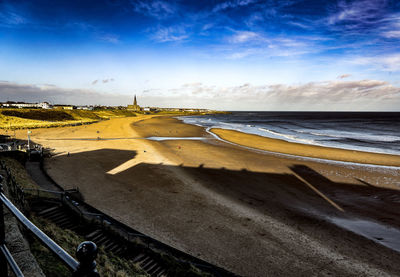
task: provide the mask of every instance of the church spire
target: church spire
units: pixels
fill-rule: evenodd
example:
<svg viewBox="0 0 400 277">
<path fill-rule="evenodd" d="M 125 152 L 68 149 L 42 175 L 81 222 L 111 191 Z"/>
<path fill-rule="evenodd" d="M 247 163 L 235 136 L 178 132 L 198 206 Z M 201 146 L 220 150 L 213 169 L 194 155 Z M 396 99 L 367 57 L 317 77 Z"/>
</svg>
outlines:
<svg viewBox="0 0 400 277">
<path fill-rule="evenodd" d="M 128 105 L 127 108 L 129 110 L 137 112 L 140 112 L 141 110 L 140 106 L 138 105 L 137 100 L 136 94 L 135 93 L 134 98 L 133 105 Z"/>
</svg>

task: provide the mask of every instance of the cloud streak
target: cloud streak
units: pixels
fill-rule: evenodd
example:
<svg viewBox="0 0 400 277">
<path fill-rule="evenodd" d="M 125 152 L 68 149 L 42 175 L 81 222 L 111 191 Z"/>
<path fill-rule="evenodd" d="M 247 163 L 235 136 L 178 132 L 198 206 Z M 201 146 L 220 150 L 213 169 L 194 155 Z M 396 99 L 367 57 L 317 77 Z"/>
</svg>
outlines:
<svg viewBox="0 0 400 277">
<path fill-rule="evenodd" d="M 400 110 L 400 88 L 383 81 L 374 80 L 345 81 L 341 80 L 339 81 L 311 82 L 306 84 L 292 85 L 277 84 L 273 85 L 262 85 L 256 86 L 249 84 L 244 84 L 240 86 L 226 87 L 207 86 L 201 83 L 196 83 L 186 84 L 178 88 L 170 90 L 168 94 L 171 106 L 177 105 L 178 100 L 186 106 L 203 107 L 216 109 L 235 110 L 249 110 L 249 106 L 254 110 L 345 110 L 349 111 L 356 110 Z M 149 90 L 145 96 L 163 102 L 167 95 L 163 94 L 160 90 Z"/>
<path fill-rule="evenodd" d="M 276 84 L 272 85 L 257 85 L 245 84 L 238 86 L 226 87 L 208 86 L 200 82 L 185 84 L 180 87 L 168 90 L 156 89 L 148 89 L 139 96 L 141 105 L 172 107 L 191 107 L 230 110 L 349 110 L 400 110 L 400 88 L 387 82 L 376 80 L 366 80 L 350 81 L 338 80 L 336 81 L 315 82 L 293 85 Z M 109 94 L 77 89 L 65 89 L 52 85 L 37 86 L 33 85 L 24 85 L 7 82 L 0 82 L 0 101 L 15 101 L 38 102 L 45 101 L 56 103 L 82 105 L 92 105 L 96 104 L 107 105 L 126 105 L 131 102 L 132 95 Z"/>
<path fill-rule="evenodd" d="M 336 11 L 328 17 L 328 23 L 332 25 L 339 24 L 344 24 L 348 28 L 352 29 L 356 28 L 360 28 L 366 25 L 371 25 L 375 24 L 380 21 L 387 5 L 388 1 L 384 0 L 363 0 L 350 2 L 341 0 L 337 3 Z"/>
<path fill-rule="evenodd" d="M 130 103 L 132 97 L 127 95 L 113 94 L 99 93 L 94 91 L 78 89 L 66 89 L 51 85 L 44 85 L 40 86 L 23 84 L 19 84 L 8 82 L 0 82 L 0 101 L 14 101 L 37 102 L 47 101 L 56 104 L 92 105 L 126 105 L 126 103 Z"/>
<path fill-rule="evenodd" d="M 153 0 L 146 1 L 136 0 L 131 0 L 130 2 L 135 12 L 159 19 L 163 19 L 172 16 L 176 11 L 176 7 L 168 2 L 167 1 Z"/>
<path fill-rule="evenodd" d="M 392 53 L 394 54 L 389 54 L 376 56 L 372 56 L 358 57 L 352 60 L 351 62 L 355 64 L 362 65 L 367 65 L 378 70 L 387 71 L 391 71 L 393 72 L 400 71 L 400 53 Z"/>
<path fill-rule="evenodd" d="M 290 57 L 319 52 L 325 49 L 320 44 L 328 39 L 315 36 L 294 36 L 290 37 L 282 36 L 269 36 L 261 32 L 243 31 L 232 30 L 233 34 L 226 39 L 228 46 L 222 47 L 220 48 L 225 51 L 226 57 L 230 59 L 240 59 L 251 56 L 276 57 Z"/>
<path fill-rule="evenodd" d="M 114 78 L 108 78 L 110 79 L 105 79 L 101 80 L 101 81 L 103 84 L 111 82 L 115 81 L 114 80 Z M 100 80 L 97 80 L 97 79 L 91 82 L 93 83 L 90 84 L 95 85 L 100 82 Z"/>
<path fill-rule="evenodd" d="M 256 0 L 237 0 L 235 1 L 228 1 L 217 4 L 213 9 L 213 12 L 218 12 L 229 9 L 234 9 L 234 8 L 246 6 L 254 3 L 258 1 Z"/>
<path fill-rule="evenodd" d="M 344 75 L 340 75 L 336 78 L 339 79 L 344 79 L 352 76 L 350 75 L 352 74 L 342 74 Z"/>
<path fill-rule="evenodd" d="M 183 26 L 171 26 L 169 27 L 160 27 L 151 35 L 152 39 L 158 42 L 164 43 L 165 42 L 176 42 L 185 40 L 189 38 L 189 34 L 188 34 Z"/>
<path fill-rule="evenodd" d="M 116 44 L 120 42 L 119 36 L 114 34 L 103 34 L 98 36 L 99 40 L 100 40 L 114 44 Z"/>
<path fill-rule="evenodd" d="M 26 17 L 20 13 L 12 6 L 6 3 L 0 3 L 0 26 L 5 27 L 13 28 L 22 25 L 27 24 L 29 21 Z"/>
</svg>

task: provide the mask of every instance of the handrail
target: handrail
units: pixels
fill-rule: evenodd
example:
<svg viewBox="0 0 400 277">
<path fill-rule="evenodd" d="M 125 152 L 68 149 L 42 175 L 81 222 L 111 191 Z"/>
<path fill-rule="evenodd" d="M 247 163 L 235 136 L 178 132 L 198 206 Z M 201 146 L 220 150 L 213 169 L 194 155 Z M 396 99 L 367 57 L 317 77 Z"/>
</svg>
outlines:
<svg viewBox="0 0 400 277">
<path fill-rule="evenodd" d="M 64 263 L 74 272 L 73 276 L 88 276 L 85 274 L 89 273 L 93 276 L 99 276 L 96 270 L 96 264 L 95 259 L 97 255 L 97 246 L 92 242 L 84 242 L 79 245 L 76 252 L 79 262 L 75 260 L 72 256 L 56 243 L 23 215 L 4 194 L 2 188 L 2 180 L 3 178 L 0 174 L 0 201 L 3 203 L 0 203 L 0 245 L 1 249 L 0 258 L 0 264 L 4 263 L 5 258 L 10 265 L 13 271 L 18 276 L 24 276 L 17 274 L 19 269 L 18 266 L 13 259 L 7 259 L 9 252 L 3 250 L 5 246 L 4 241 L 5 232 L 4 227 L 4 222 L 3 205 L 7 208 L 22 225 L 30 231 Z M 3 268 L 0 272 L 0 276 L 7 276 Z"/>
<path fill-rule="evenodd" d="M 55 194 L 63 195 L 66 193 L 64 192 L 57 191 L 51 190 L 42 189 L 32 188 L 23 188 L 23 191 L 28 191 L 41 192 L 45 192 Z"/>
<path fill-rule="evenodd" d="M 8 199 L 1 191 L 0 195 L 0 199 L 7 208 L 18 220 L 18 221 L 24 225 L 24 227 L 31 231 L 35 236 L 53 252 L 68 266 L 75 271 L 78 267 L 79 263 L 62 248 L 57 244 L 37 227 L 24 216 Z"/>
<path fill-rule="evenodd" d="M 16 263 L 14 259 L 6 246 L 4 244 L 0 246 L 1 251 L 3 255 L 6 259 L 9 265 L 11 266 L 12 270 L 16 276 L 17 277 L 24 277 L 23 273 L 22 272 Z"/>
</svg>

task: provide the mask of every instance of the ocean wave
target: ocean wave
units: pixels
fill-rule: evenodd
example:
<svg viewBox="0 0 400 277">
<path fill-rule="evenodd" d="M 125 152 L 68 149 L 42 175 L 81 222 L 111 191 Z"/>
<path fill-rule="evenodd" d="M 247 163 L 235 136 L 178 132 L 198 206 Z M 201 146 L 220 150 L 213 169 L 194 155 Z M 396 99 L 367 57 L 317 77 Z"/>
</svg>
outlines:
<svg viewBox="0 0 400 277">
<path fill-rule="evenodd" d="M 389 129 L 379 121 L 373 121 L 369 124 L 362 124 L 356 120 L 339 123 L 338 120 L 314 118 L 311 120 L 303 120 L 302 115 L 290 118 L 277 114 L 275 118 L 267 113 L 268 117 L 260 118 L 263 113 L 254 113 L 254 117 L 249 114 L 244 114 L 238 113 L 231 116 L 187 117 L 180 118 L 186 123 L 199 125 L 208 128 L 219 128 L 235 130 L 243 132 L 277 139 L 281 139 L 292 142 L 345 149 L 366 151 L 370 152 L 400 154 L 400 137 L 396 129 L 397 123 L 393 121 Z"/>
<path fill-rule="evenodd" d="M 353 132 L 339 131 L 331 130 L 333 131 L 321 132 L 310 132 L 310 134 L 317 136 L 331 137 L 334 138 L 341 138 L 359 140 L 363 140 L 363 141 L 367 140 L 373 142 L 373 141 L 380 142 L 396 142 L 400 141 L 400 137 L 396 136 L 388 135 L 377 135 Z"/>
<path fill-rule="evenodd" d="M 293 142 L 298 142 L 302 143 L 315 145 L 319 145 L 316 141 L 311 139 L 299 138 L 295 136 L 286 134 L 279 133 L 268 129 L 262 128 L 258 128 L 258 130 L 262 131 L 281 137 L 286 138 L 286 140 Z"/>
</svg>

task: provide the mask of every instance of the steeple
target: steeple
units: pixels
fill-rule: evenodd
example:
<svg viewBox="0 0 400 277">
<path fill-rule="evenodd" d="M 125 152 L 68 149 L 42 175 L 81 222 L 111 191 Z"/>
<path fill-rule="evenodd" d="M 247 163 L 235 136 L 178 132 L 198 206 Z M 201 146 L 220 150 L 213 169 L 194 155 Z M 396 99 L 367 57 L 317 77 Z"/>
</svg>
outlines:
<svg viewBox="0 0 400 277">
<path fill-rule="evenodd" d="M 134 97 L 133 105 L 128 105 L 127 108 L 129 110 L 137 112 L 140 112 L 141 110 L 140 106 L 137 103 L 137 99 L 135 94 Z"/>
</svg>

